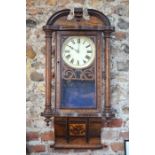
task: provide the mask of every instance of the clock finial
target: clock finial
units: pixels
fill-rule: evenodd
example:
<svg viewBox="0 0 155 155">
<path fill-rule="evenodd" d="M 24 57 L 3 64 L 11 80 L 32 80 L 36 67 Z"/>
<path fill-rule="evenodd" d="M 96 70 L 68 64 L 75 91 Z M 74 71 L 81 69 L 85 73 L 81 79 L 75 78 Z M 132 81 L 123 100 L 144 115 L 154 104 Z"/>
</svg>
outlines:
<svg viewBox="0 0 155 155">
<path fill-rule="evenodd" d="M 74 8 L 73 6 L 70 10 L 70 12 L 67 18 L 68 20 L 72 20 L 74 18 L 78 21 L 80 21 L 83 17 L 83 19 L 88 20 L 90 19 L 88 12 L 88 9 L 83 7 L 84 8 Z"/>
</svg>

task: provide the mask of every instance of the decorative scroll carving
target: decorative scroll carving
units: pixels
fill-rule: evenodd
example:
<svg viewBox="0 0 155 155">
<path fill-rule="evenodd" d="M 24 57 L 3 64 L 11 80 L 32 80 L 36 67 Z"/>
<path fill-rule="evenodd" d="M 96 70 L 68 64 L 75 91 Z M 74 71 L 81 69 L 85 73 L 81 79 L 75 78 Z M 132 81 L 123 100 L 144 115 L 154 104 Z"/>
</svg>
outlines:
<svg viewBox="0 0 155 155">
<path fill-rule="evenodd" d="M 94 67 L 92 67 L 87 69 L 86 69 L 81 72 L 80 79 L 90 80 L 94 80 L 95 76 L 94 78 Z"/>
<path fill-rule="evenodd" d="M 62 76 L 63 76 L 63 79 L 75 79 L 76 78 L 75 71 L 74 69 L 66 68 L 64 68 Z"/>
<path fill-rule="evenodd" d="M 62 78 L 66 80 L 93 80 L 95 79 L 95 75 L 94 66 L 92 66 L 89 68 L 79 70 L 66 67 L 67 66 L 64 66 L 62 74 Z"/>
<path fill-rule="evenodd" d="M 69 132 L 70 136 L 85 136 L 86 134 L 86 124 L 69 124 Z"/>
</svg>

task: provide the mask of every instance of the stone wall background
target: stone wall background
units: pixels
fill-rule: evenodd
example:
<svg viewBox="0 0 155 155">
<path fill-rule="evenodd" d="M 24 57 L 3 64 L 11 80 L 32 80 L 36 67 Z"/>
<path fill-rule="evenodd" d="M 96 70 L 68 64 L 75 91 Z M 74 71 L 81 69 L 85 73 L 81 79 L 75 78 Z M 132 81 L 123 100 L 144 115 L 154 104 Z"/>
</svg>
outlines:
<svg viewBox="0 0 155 155">
<path fill-rule="evenodd" d="M 124 155 L 123 146 L 124 139 L 128 139 L 129 134 L 128 127 L 128 115 L 129 111 L 128 100 L 128 82 L 129 60 L 128 32 L 129 25 L 128 22 L 128 0 L 60 0 L 27 0 L 27 16 L 26 20 L 27 42 L 26 54 L 27 70 L 27 97 L 26 99 L 27 103 L 26 107 L 27 113 L 27 136 L 27 148 L 28 154 L 33 155 L 67 155 L 65 154 L 74 155 Z M 53 144 L 54 140 L 53 131 L 53 124 L 51 127 L 47 127 L 44 121 L 44 118 L 39 115 L 44 110 L 45 90 L 44 72 L 45 68 L 45 60 L 44 56 L 45 50 L 45 36 L 42 30 L 42 26 L 46 24 L 46 22 L 51 15 L 57 11 L 66 8 L 75 7 L 78 6 L 84 6 L 90 8 L 96 9 L 102 12 L 109 17 L 112 25 L 115 26 L 116 31 L 113 34 L 111 40 L 111 93 L 112 91 L 111 99 L 112 105 L 116 112 L 116 118 L 113 120 L 112 125 L 113 128 L 102 128 L 102 143 L 106 145 L 103 149 L 99 150 L 55 150 L 49 147 L 50 144 Z"/>
</svg>

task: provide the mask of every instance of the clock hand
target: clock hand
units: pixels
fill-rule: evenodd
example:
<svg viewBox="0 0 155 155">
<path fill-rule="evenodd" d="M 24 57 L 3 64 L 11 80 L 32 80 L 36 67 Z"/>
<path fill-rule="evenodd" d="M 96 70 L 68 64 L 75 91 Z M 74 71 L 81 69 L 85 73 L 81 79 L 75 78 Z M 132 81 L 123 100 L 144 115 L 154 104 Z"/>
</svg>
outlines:
<svg viewBox="0 0 155 155">
<path fill-rule="evenodd" d="M 78 54 L 79 52 L 79 50 L 74 49 L 72 46 L 68 45 L 67 46 L 69 47 L 73 50 L 77 52 Z"/>
<path fill-rule="evenodd" d="M 80 37 L 78 40 L 78 48 L 77 53 L 79 53 L 79 49 L 80 43 Z"/>
<path fill-rule="evenodd" d="M 75 49 L 69 45 L 66 46 L 70 47 L 73 51 Z"/>
</svg>

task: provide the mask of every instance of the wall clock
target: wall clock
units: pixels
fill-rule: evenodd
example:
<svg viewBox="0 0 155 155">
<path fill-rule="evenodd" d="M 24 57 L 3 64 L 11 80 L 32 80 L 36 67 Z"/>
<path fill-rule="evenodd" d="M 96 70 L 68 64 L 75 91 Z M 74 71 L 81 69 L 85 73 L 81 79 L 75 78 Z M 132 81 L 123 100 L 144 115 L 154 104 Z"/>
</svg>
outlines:
<svg viewBox="0 0 155 155">
<path fill-rule="evenodd" d="M 110 103 L 110 67 L 109 69 L 110 36 L 114 29 L 110 24 L 109 19 L 102 13 L 96 10 L 91 9 L 85 10 L 81 8 L 75 8 L 73 12 L 68 9 L 62 10 L 51 16 L 43 28 L 46 34 L 46 86 L 45 111 L 40 115 L 44 116 L 48 126 L 53 116 L 54 120 L 55 142 L 53 146 L 55 148 L 102 148 L 101 139 L 101 130 L 103 123 L 109 122 L 114 115 Z M 55 84 L 55 103 L 51 103 L 52 99 L 52 94 L 51 83 L 54 76 Z M 55 54 L 55 64 L 52 63 L 52 55 Z M 105 78 L 102 77 L 103 70 L 105 70 Z M 72 14 L 74 17 L 68 20 L 68 18 Z M 103 106 L 102 96 L 104 99 L 104 104 Z M 54 65 L 54 73 L 52 73 L 53 67 Z M 87 14 L 83 13 L 87 10 Z M 103 78 L 105 84 L 103 86 Z"/>
</svg>

